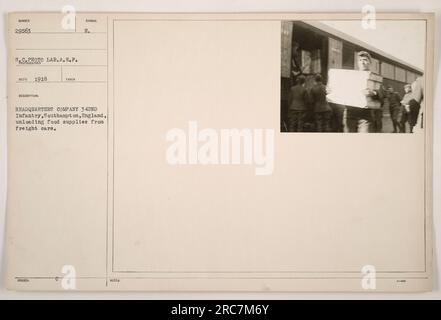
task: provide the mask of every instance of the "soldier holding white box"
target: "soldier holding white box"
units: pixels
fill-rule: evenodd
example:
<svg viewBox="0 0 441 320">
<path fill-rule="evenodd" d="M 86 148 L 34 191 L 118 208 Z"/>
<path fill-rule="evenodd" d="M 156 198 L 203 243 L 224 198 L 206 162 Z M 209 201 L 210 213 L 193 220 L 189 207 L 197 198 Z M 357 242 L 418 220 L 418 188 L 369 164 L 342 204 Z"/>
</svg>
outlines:
<svg viewBox="0 0 441 320">
<path fill-rule="evenodd" d="M 343 117 L 343 132 L 364 132 L 362 133 L 374 132 L 374 126 L 375 122 L 378 118 L 376 113 L 381 113 L 381 104 L 382 94 L 381 89 L 382 77 L 371 72 L 370 73 L 371 57 L 369 53 L 365 51 L 358 52 L 358 65 L 360 71 L 332 69 L 329 72 L 329 77 L 328 88 L 329 92 L 328 97 L 329 102 L 345 106 Z"/>
</svg>

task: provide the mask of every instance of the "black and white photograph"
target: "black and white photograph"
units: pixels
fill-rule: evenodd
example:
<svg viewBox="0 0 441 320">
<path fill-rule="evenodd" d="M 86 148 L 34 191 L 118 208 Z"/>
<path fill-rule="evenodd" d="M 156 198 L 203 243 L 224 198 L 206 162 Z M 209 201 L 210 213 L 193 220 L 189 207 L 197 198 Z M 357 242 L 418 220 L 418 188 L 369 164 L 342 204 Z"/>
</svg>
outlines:
<svg viewBox="0 0 441 320">
<path fill-rule="evenodd" d="M 247 318 L 282 319 L 298 310 L 292 300 L 380 300 L 441 299 L 441 275 L 440 162 L 441 157 L 440 64 L 441 1 L 324 0 L 272 1 L 192 0 L 184 5 L 177 0 L 116 0 L 105 4 L 97 0 L 76 0 L 0 1 L 1 68 L 0 141 L 0 300 L 152 300 L 155 306 L 144 308 L 148 318 L 185 319 Z M 328 304 L 323 312 L 333 312 Z"/>
<path fill-rule="evenodd" d="M 281 132 L 323 132 L 346 133 L 415 133 L 422 132 L 424 128 L 424 77 L 426 30 L 426 22 L 421 20 L 379 20 L 375 21 L 349 20 L 311 21 L 282 21 L 281 36 Z"/>
</svg>

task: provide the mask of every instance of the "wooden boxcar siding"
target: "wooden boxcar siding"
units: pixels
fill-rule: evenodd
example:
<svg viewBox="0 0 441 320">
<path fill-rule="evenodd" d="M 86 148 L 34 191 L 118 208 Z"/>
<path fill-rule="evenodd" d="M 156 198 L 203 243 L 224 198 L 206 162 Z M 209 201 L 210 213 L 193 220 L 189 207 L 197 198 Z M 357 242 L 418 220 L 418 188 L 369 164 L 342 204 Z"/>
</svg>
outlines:
<svg viewBox="0 0 441 320">
<path fill-rule="evenodd" d="M 344 43 L 343 46 L 343 69 L 347 69 L 350 70 L 354 69 L 355 61 L 354 55 L 355 49 L 356 48 L 348 43 Z"/>
</svg>

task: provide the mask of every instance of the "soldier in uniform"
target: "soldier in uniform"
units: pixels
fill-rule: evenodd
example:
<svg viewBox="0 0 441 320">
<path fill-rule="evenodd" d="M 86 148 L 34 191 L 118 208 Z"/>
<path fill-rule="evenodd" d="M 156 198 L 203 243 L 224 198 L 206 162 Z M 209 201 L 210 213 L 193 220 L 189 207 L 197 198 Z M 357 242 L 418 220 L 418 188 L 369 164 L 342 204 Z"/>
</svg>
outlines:
<svg viewBox="0 0 441 320">
<path fill-rule="evenodd" d="M 418 114 L 416 118 L 415 128 L 419 131 L 424 128 L 423 127 L 423 114 L 425 102 L 424 101 L 424 78 L 422 77 L 418 77 L 412 84 L 412 91 L 415 102 L 416 102 L 415 109 L 418 108 Z"/>
<path fill-rule="evenodd" d="M 346 106 L 343 116 L 343 120 L 344 132 L 354 132 L 365 133 L 374 132 L 373 125 L 373 109 L 369 108 L 361 108 L 349 106 Z M 369 53 L 365 51 L 358 52 L 358 64 L 359 70 L 364 71 L 370 71 L 371 63 L 371 57 Z M 382 96 L 380 90 L 374 90 L 366 89 L 364 92 L 365 95 L 377 100 L 381 100 Z"/>
<path fill-rule="evenodd" d="M 389 86 L 388 91 L 388 96 L 387 98 L 389 102 L 389 108 L 392 121 L 393 125 L 393 133 L 400 133 L 404 132 L 403 123 L 403 107 L 401 103 L 401 99 L 400 95 L 396 92 L 394 90 L 391 86 Z"/>
<path fill-rule="evenodd" d="M 412 91 L 412 87 L 409 83 L 404 86 L 405 91 L 405 95 L 401 101 L 403 107 L 402 128 L 405 129 L 405 122 L 408 121 L 410 133 L 413 133 L 413 128 L 417 123 L 420 107 L 419 103 L 415 100 L 414 95 Z"/>
<path fill-rule="evenodd" d="M 307 91 L 304 85 L 305 83 L 305 78 L 302 74 L 296 78 L 296 85 L 292 87 L 290 91 L 289 106 L 289 132 L 302 132 L 304 127 L 304 123 L 307 111 L 307 99 L 308 101 Z"/>
<path fill-rule="evenodd" d="M 381 104 L 379 109 L 372 109 L 373 126 L 372 127 L 373 132 L 380 133 L 382 132 L 383 128 L 383 111 L 386 104 L 385 94 L 386 96 L 385 90 L 383 85 L 382 85 L 379 91 L 379 99 Z"/>
<path fill-rule="evenodd" d="M 326 96 L 326 87 L 323 83 L 322 77 L 319 73 L 315 77 L 315 83 L 310 91 L 310 100 L 312 104 L 313 108 L 314 116 L 316 127 L 316 132 L 328 132 L 331 130 L 330 126 L 331 114 L 332 110 L 327 101 Z"/>
</svg>

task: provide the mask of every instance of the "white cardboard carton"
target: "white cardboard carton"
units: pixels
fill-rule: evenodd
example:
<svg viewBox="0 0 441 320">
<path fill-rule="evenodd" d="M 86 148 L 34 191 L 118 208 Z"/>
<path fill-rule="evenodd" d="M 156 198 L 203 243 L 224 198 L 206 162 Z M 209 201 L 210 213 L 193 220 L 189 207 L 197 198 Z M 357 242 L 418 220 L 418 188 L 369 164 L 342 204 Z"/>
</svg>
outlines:
<svg viewBox="0 0 441 320">
<path fill-rule="evenodd" d="M 370 108 L 377 109 L 381 107 L 380 101 L 365 95 L 365 89 L 376 90 L 380 88 L 382 81 L 382 77 L 369 71 L 348 70 L 340 69 L 330 69 L 328 75 L 328 93 L 327 97 L 329 102 L 344 105 L 362 108 Z"/>
</svg>

